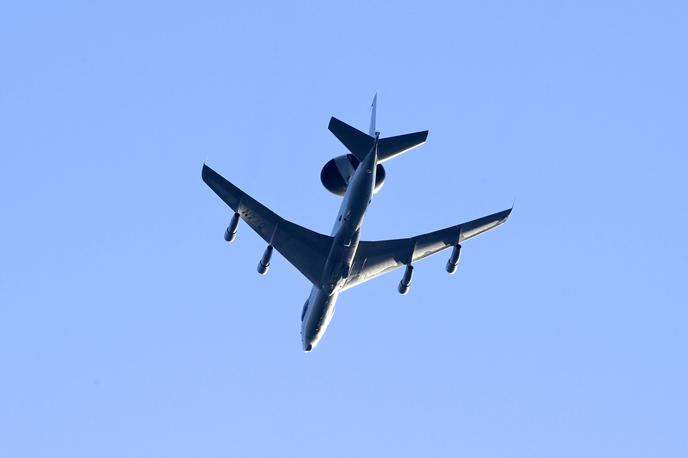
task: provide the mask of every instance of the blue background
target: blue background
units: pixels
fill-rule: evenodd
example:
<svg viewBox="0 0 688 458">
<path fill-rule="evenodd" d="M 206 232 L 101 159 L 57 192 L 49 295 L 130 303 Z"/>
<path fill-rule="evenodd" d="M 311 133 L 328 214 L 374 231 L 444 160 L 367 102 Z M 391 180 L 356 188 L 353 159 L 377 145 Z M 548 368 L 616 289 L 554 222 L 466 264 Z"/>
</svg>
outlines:
<svg viewBox="0 0 688 458">
<path fill-rule="evenodd" d="M 688 457 L 687 212 L 688 31 L 684 1 L 318 3 L 146 2 L 25 2 L 6 2 L 0 9 L 0 457 L 352 456 L 599 457 Z M 417 263 L 412 292 L 403 298 L 395 290 L 401 270 L 343 294 L 329 332 L 312 355 L 300 350 L 299 315 L 310 285 L 278 255 L 267 278 L 254 272 L 265 244 L 242 223 L 236 242 L 228 247 L 221 237 L 232 213 L 199 179 L 203 161 L 287 219 L 329 234 L 340 201 L 319 184 L 320 167 L 344 149 L 325 128 L 331 114 L 367 131 L 370 99 L 379 92 L 378 127 L 385 136 L 430 128 L 429 143 L 388 163 L 386 184 L 373 201 L 362 233 L 365 239 L 405 237 L 472 219 L 517 204 L 508 224 L 466 244 L 458 275 L 444 273 L 447 252 Z"/>
</svg>

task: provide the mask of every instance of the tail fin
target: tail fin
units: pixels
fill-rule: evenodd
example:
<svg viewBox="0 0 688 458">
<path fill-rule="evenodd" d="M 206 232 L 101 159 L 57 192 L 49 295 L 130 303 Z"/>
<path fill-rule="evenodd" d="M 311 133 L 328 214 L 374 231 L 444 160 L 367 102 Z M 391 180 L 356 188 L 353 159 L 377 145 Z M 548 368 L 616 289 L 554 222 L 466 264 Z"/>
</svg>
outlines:
<svg viewBox="0 0 688 458">
<path fill-rule="evenodd" d="M 376 130 L 376 111 L 377 93 L 373 99 L 370 126 L 370 135 L 366 134 L 332 116 L 328 128 L 352 154 L 362 161 L 369 152 L 375 143 L 375 136 L 380 135 Z M 378 142 L 378 163 L 388 160 L 425 143 L 428 135 L 428 130 L 418 132 L 380 139 Z"/>
<path fill-rule="evenodd" d="M 370 122 L 369 135 L 373 137 L 377 137 L 375 136 L 380 134 L 376 130 L 376 109 L 377 97 L 377 93 L 376 93 L 373 99 L 372 104 L 371 117 Z"/>
</svg>

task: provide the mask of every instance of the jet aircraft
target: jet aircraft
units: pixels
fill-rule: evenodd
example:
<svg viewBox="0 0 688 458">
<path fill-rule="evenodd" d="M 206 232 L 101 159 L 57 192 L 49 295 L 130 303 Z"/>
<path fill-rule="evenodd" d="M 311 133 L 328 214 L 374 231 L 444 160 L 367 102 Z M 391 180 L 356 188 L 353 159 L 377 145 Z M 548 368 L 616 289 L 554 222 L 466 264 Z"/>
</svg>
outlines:
<svg viewBox="0 0 688 458">
<path fill-rule="evenodd" d="M 414 262 L 448 248 L 453 248 L 445 269 L 452 275 L 456 270 L 460 259 L 461 243 L 504 223 L 511 213 L 509 209 L 464 223 L 409 238 L 379 241 L 361 241 L 360 236 L 363 220 L 373 196 L 384 183 L 385 173 L 383 163 L 426 142 L 428 130 L 381 139 L 376 127 L 377 94 L 372 101 L 370 128 L 366 134 L 332 116 L 328 128 L 348 150 L 348 154 L 331 159 L 321 170 L 321 181 L 325 188 L 343 199 L 330 236 L 315 232 L 284 219 L 228 181 L 204 163 L 202 170 L 202 179 L 234 212 L 223 238 L 230 243 L 236 237 L 239 220 L 243 219 L 268 245 L 256 268 L 260 274 L 267 274 L 274 248 L 278 251 L 312 283 L 312 290 L 301 311 L 301 334 L 303 350 L 310 353 L 321 340 L 334 314 L 338 297 L 343 291 L 403 266 L 405 270 L 398 286 L 400 294 L 406 294 L 411 286 Z"/>
</svg>

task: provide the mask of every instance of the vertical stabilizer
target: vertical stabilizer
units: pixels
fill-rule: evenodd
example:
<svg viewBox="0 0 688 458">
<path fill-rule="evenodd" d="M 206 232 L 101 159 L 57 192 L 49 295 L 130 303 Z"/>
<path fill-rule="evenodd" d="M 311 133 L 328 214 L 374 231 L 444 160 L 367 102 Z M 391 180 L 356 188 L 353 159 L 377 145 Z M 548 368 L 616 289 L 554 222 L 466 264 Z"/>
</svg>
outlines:
<svg viewBox="0 0 688 458">
<path fill-rule="evenodd" d="M 370 122 L 369 134 L 372 138 L 377 136 L 375 135 L 380 133 L 376 132 L 376 110 L 377 96 L 377 92 L 374 96 L 372 103 L 371 117 Z"/>
</svg>

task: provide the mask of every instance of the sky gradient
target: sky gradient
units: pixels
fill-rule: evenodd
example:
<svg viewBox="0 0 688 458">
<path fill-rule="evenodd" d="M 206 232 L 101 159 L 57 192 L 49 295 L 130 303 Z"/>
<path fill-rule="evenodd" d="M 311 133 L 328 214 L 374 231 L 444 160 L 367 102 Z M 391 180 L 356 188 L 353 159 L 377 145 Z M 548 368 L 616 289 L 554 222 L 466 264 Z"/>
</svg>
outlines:
<svg viewBox="0 0 688 458">
<path fill-rule="evenodd" d="M 679 1 L 449 2 L 262 3 L 200 2 L 6 2 L 0 9 L 0 209 L 0 457 L 235 457 L 264 456 L 677 457 L 688 456 L 687 230 L 688 6 Z M 387 182 L 371 203 L 362 239 L 398 238 L 449 226 L 516 205 L 508 224 L 465 244 L 458 274 L 444 272 L 448 251 L 417 263 L 412 289 L 406 297 L 395 292 L 402 270 L 343 293 L 327 335 L 311 355 L 300 350 L 299 315 L 311 285 L 277 253 L 266 278 L 254 271 L 265 245 L 244 223 L 231 246 L 221 238 L 232 213 L 200 180 L 203 161 L 286 219 L 329 235 L 340 201 L 319 184 L 320 167 L 345 150 L 326 129 L 330 115 L 367 131 L 370 100 L 378 92 L 378 128 L 384 137 L 429 128 L 428 143 L 386 164 Z"/>
</svg>

